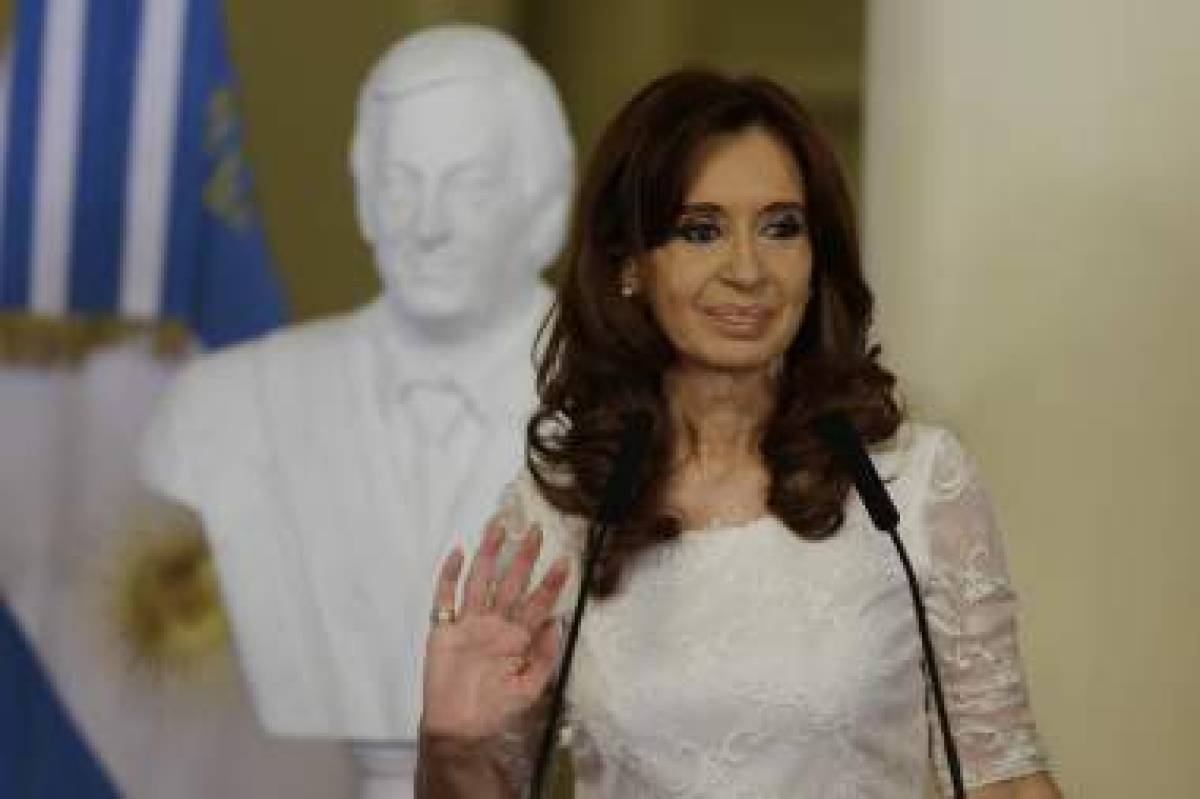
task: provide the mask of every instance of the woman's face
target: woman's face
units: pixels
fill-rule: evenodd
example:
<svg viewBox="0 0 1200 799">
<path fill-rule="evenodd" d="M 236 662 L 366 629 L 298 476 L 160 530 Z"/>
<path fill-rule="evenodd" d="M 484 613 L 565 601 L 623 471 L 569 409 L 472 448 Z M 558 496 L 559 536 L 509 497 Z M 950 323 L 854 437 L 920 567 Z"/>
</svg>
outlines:
<svg viewBox="0 0 1200 799">
<path fill-rule="evenodd" d="M 764 129 L 753 127 L 714 141 L 701 160 L 695 181 L 688 189 L 671 239 L 652 251 L 637 276 L 658 323 L 678 353 L 681 367 L 740 372 L 767 369 L 775 357 L 785 352 L 799 329 L 808 298 L 812 266 L 812 253 L 805 216 L 803 183 L 800 170 L 789 150 Z"/>
</svg>

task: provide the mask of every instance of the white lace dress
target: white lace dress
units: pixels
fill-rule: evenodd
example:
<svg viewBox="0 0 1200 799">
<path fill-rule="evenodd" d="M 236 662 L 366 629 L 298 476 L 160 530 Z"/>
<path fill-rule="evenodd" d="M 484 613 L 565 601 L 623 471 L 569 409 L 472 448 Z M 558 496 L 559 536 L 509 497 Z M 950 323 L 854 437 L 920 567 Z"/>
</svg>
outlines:
<svg viewBox="0 0 1200 799">
<path fill-rule="evenodd" d="M 883 799 L 926 797 L 933 754 L 943 791 L 949 793 L 934 714 L 922 673 L 920 644 L 902 568 L 887 536 L 875 531 L 853 492 L 842 530 L 820 543 L 802 540 L 772 517 L 724 528 L 687 532 L 676 542 L 645 553 L 630 566 L 620 593 L 591 603 L 582 628 L 567 698 L 572 751 L 579 799 L 629 799 L 633 797 Z M 1028 706 L 1015 630 L 1016 603 L 988 501 L 969 460 L 954 438 L 943 430 L 909 424 L 889 449 L 873 455 L 901 512 L 900 531 L 921 582 L 966 783 L 971 787 L 1042 770 L 1046 765 Z M 542 526 L 547 544 L 541 568 L 559 551 L 582 552 L 582 523 L 550 508 L 525 474 L 507 491 L 500 516 L 515 535 L 533 521 Z M 563 612 L 574 602 L 575 585 L 569 585 Z"/>
</svg>

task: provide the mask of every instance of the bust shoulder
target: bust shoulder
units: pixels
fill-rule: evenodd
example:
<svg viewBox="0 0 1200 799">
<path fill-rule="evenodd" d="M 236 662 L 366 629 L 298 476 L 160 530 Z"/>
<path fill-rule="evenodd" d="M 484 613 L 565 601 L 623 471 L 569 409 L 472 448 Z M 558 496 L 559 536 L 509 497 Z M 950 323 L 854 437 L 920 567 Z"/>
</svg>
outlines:
<svg viewBox="0 0 1200 799">
<path fill-rule="evenodd" d="M 149 483 L 178 498 L 192 499 L 199 486 L 210 484 L 210 473 L 252 466 L 264 458 L 267 448 L 268 411 L 263 407 L 268 382 L 297 390 L 329 377 L 331 365 L 344 363 L 356 329 L 361 325 L 358 312 L 289 327 L 221 350 L 195 356 L 171 382 L 157 406 L 142 441 L 140 470 Z"/>
<path fill-rule="evenodd" d="M 203 407 L 211 409 L 215 401 L 224 411 L 238 415 L 238 404 L 251 401 L 255 385 L 265 368 L 275 372 L 295 370 L 308 376 L 320 375 L 328 364 L 343 362 L 347 354 L 365 334 L 364 311 L 357 311 L 288 326 L 240 344 L 196 357 L 176 378 L 173 393 L 182 395 L 183 404 L 193 404 L 186 399 L 193 395 L 203 399 Z"/>
<path fill-rule="evenodd" d="M 210 383 L 221 385 L 235 384 L 247 379 L 254 368 L 254 363 L 261 358 L 296 357 L 322 354 L 332 346 L 343 345 L 364 327 L 364 309 L 286 326 L 228 347 L 194 356 L 175 381 L 191 390 L 201 390 Z"/>
<path fill-rule="evenodd" d="M 331 361 L 340 362 L 346 358 L 348 352 L 361 344 L 368 334 L 371 305 L 358 310 L 290 325 L 243 344 L 205 357 L 212 360 L 242 360 L 246 365 L 239 368 L 257 371 L 269 365 L 271 369 L 292 368 L 307 371 L 322 368 Z"/>
</svg>

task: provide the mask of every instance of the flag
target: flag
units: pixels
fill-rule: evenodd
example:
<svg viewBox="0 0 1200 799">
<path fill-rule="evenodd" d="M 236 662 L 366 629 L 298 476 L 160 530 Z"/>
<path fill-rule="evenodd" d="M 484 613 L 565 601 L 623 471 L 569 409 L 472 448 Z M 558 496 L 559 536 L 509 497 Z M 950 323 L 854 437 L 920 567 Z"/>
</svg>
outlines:
<svg viewBox="0 0 1200 799">
<path fill-rule="evenodd" d="M 22 0 L 17 5 L 10 81 L 0 254 L 0 310 L 51 319 L 84 315 L 143 321 L 180 321 L 208 347 L 223 346 L 263 331 L 283 321 L 283 303 L 253 202 L 220 6 L 214 0 Z"/>
<path fill-rule="evenodd" d="M 283 321 L 285 308 L 254 202 L 219 0 L 18 0 L 4 79 L 0 128 L 0 797 L 163 797 L 347 795 L 348 770 L 327 748 L 285 746 L 259 733 L 239 683 L 219 695 L 195 696 L 176 686 L 164 691 L 130 670 L 105 633 L 105 563 L 112 559 L 128 510 L 140 500 L 134 457 L 143 422 L 180 360 L 156 357 L 180 330 L 203 349 L 225 346 L 269 330 Z"/>
<path fill-rule="evenodd" d="M 107 775 L 98 765 L 66 715 L 16 622 L 4 605 L 0 603 L 0 706 L 8 720 L 0 723 L 0 797 L 80 797 L 95 799 L 117 795 Z"/>
</svg>

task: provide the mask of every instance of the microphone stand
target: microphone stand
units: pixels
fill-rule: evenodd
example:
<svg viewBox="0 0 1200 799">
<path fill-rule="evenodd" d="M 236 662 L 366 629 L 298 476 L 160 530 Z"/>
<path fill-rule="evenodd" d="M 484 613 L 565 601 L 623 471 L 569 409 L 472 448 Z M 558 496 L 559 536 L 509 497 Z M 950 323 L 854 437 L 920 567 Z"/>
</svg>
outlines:
<svg viewBox="0 0 1200 799">
<path fill-rule="evenodd" d="M 532 799 L 540 799 L 544 788 L 545 776 L 553 756 L 556 735 L 565 699 L 565 694 L 581 625 L 586 606 L 587 593 L 599 555 L 603 550 L 612 527 L 607 521 L 596 520 L 588 531 L 586 552 L 571 623 L 565 645 L 560 675 L 555 682 L 547 723 L 540 742 L 530 794 Z"/>
<path fill-rule="evenodd" d="M 965 793 L 958 752 L 952 735 L 937 663 L 929 630 L 926 613 L 918 582 L 905 548 L 893 524 L 887 529 L 880 528 L 882 532 L 886 532 L 894 545 L 904 570 L 911 596 L 923 652 L 923 656 L 931 686 L 955 798 L 964 799 Z"/>
<path fill-rule="evenodd" d="M 566 642 L 560 673 L 554 685 L 548 719 L 541 740 L 530 789 L 531 799 L 540 799 L 544 788 L 545 776 L 552 758 L 559 720 L 562 715 L 566 689 L 586 605 L 587 596 L 598 558 L 603 551 L 611 531 L 629 512 L 636 498 L 639 469 L 650 445 L 652 418 L 644 411 L 631 411 L 622 414 L 622 429 L 618 448 L 611 471 L 604 487 L 596 516 L 588 531 L 585 554 L 574 611 Z"/>
<path fill-rule="evenodd" d="M 858 434 L 844 414 L 835 411 L 826 414 L 815 421 L 815 428 L 850 474 L 862 501 L 875 527 L 890 537 L 904 570 L 911 597 L 922 647 L 923 658 L 933 695 L 955 799 L 964 799 L 965 793 L 958 753 L 950 725 L 934 649 L 928 626 L 927 616 L 918 581 L 905 548 L 897 531 L 900 517 L 897 509 L 865 449 Z"/>
</svg>

